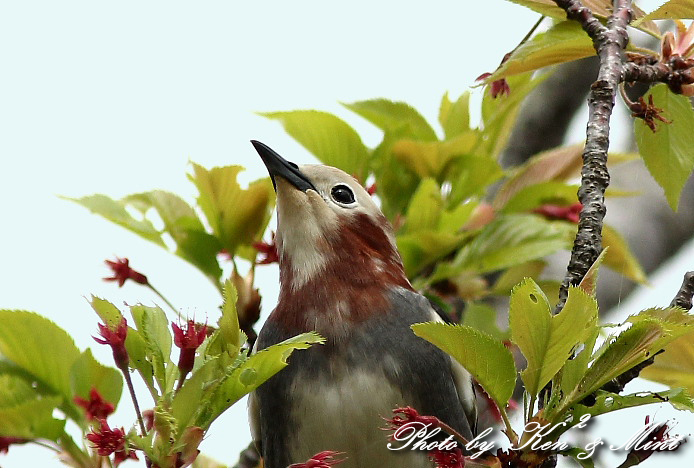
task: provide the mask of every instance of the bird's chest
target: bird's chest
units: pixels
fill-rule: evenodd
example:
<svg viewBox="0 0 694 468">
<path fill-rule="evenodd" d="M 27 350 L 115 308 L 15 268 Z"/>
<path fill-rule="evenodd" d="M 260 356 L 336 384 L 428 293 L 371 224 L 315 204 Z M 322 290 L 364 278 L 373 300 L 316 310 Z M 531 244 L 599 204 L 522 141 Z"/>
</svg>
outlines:
<svg viewBox="0 0 694 468">
<path fill-rule="evenodd" d="M 350 365 L 347 359 L 340 359 L 316 373 L 316 369 L 298 372 L 292 383 L 290 418 L 295 423 L 295 430 L 290 436 L 287 444 L 292 460 L 305 460 L 317 452 L 324 450 L 333 450 L 345 453 L 348 459 L 343 466 L 350 468 L 385 467 L 430 467 L 425 454 L 409 452 L 393 452 L 387 448 L 388 433 L 380 429 L 386 425 L 384 418 L 390 418 L 394 408 L 412 404 L 412 395 L 390 382 L 383 367 L 374 363 L 369 367 Z"/>
</svg>

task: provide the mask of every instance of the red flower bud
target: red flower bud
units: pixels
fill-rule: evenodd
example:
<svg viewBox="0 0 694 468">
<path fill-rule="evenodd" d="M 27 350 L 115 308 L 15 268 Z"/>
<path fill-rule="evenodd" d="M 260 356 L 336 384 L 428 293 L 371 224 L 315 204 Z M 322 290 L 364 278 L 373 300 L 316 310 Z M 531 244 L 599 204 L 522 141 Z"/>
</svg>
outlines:
<svg viewBox="0 0 694 468">
<path fill-rule="evenodd" d="M 24 444 L 31 441 L 28 439 L 14 437 L 0 437 L 0 454 L 8 452 L 9 446 L 15 444 L 15 445 Z"/>
<path fill-rule="evenodd" d="M 130 279 L 140 284 L 145 285 L 149 284 L 146 276 L 143 274 L 132 269 L 129 265 L 129 260 L 126 258 L 121 259 L 117 257 L 115 262 L 107 260 L 105 262 L 113 272 L 114 276 L 104 278 L 105 281 L 117 281 L 120 287 L 122 287 L 126 280 Z"/>
<path fill-rule="evenodd" d="M 298 463 L 290 465 L 288 468 L 329 468 L 345 461 L 345 459 L 335 459 L 335 457 L 342 455 L 342 453 L 333 451 L 324 451 L 315 455 L 304 463 Z"/>
<path fill-rule="evenodd" d="M 87 434 L 86 438 L 93 444 L 93 448 L 97 449 L 97 453 L 101 456 L 108 456 L 115 452 L 122 451 L 125 449 L 125 433 L 123 428 L 118 429 L 118 428 L 111 429 L 105 419 L 100 419 L 100 429 L 98 430 L 93 429 L 91 433 Z"/>
<path fill-rule="evenodd" d="M 194 364 L 195 352 L 199 346 L 203 343 L 207 335 L 207 325 L 196 324 L 193 320 L 188 320 L 183 329 L 172 322 L 172 328 L 174 335 L 174 344 L 181 350 L 178 363 L 179 370 L 182 377 L 192 370 Z"/>
<path fill-rule="evenodd" d="M 122 317 L 120 323 L 113 329 L 106 325 L 98 324 L 99 332 L 103 339 L 93 337 L 95 341 L 101 344 L 106 344 L 111 346 L 115 363 L 120 370 L 127 369 L 129 359 L 125 344 L 128 329 L 125 317 Z"/>
<path fill-rule="evenodd" d="M 74 397 L 73 401 L 78 405 L 85 409 L 87 420 L 104 419 L 114 412 L 115 408 L 113 404 L 103 399 L 99 392 L 94 387 L 90 391 L 89 401 L 78 396 Z"/>
<path fill-rule="evenodd" d="M 456 447 L 455 449 L 451 450 L 436 449 L 429 452 L 429 457 L 435 464 L 436 468 L 463 468 L 465 464 L 461 449 Z"/>
</svg>

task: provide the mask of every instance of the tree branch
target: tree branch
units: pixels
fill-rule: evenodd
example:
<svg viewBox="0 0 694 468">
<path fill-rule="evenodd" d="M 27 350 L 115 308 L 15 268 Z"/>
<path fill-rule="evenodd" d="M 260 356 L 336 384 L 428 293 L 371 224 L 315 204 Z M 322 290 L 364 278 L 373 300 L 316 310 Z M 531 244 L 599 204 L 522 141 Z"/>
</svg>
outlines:
<svg viewBox="0 0 694 468">
<path fill-rule="evenodd" d="M 600 62 L 600 67 L 597 81 L 592 85 L 589 100 L 589 115 L 583 159 L 581 186 L 578 192 L 579 200 L 583 206 L 567 272 L 561 286 L 559 300 L 555 312 L 562 310 L 568 296 L 568 287 L 579 283 L 602 250 L 602 241 L 601 232 L 605 213 L 604 194 L 609 182 L 609 174 L 607 168 L 607 152 L 609 145 L 609 123 L 619 85 L 623 75 L 622 69 L 624 61 L 623 52 L 628 42 L 626 27 L 631 18 L 631 0 L 616 0 L 614 10 L 607 22 L 607 26 L 603 26 L 579 0 L 555 0 L 555 3 L 566 11 L 568 18 L 578 21 L 593 40 Z"/>
<path fill-rule="evenodd" d="M 670 304 L 671 307 L 680 307 L 686 310 L 690 310 L 693 306 L 692 301 L 694 294 L 694 271 L 685 273 L 683 282 L 678 292 Z"/>
</svg>

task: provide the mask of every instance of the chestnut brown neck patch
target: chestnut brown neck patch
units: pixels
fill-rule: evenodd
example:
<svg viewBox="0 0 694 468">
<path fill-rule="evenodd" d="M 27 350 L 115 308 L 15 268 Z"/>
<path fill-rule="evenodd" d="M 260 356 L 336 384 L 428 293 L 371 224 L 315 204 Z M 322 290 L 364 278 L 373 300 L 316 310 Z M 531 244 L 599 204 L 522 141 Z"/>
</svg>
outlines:
<svg viewBox="0 0 694 468">
<path fill-rule="evenodd" d="M 330 339 L 344 335 L 352 324 L 361 322 L 375 315 L 387 313 L 389 307 L 387 294 L 390 289 L 397 287 L 413 290 L 404 272 L 400 257 L 383 227 L 388 225 L 384 217 L 376 221 L 366 214 L 358 214 L 339 226 L 338 234 L 329 241 L 316 246 L 326 258 L 325 266 L 322 271 L 297 288 L 292 288 L 294 271 L 288 257 L 280 258 L 280 276 L 281 288 L 277 307 L 268 320 L 282 324 L 288 331 L 299 332 L 315 330 Z"/>
</svg>

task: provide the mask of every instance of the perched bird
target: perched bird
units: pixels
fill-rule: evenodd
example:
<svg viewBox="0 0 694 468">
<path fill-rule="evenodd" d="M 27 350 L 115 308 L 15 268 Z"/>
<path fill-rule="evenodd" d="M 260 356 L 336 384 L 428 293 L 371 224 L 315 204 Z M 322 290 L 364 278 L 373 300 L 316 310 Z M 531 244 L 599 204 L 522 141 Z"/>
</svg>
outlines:
<svg viewBox="0 0 694 468">
<path fill-rule="evenodd" d="M 257 389 L 250 397 L 249 408 L 253 436 L 264 459 L 265 468 L 284 468 L 293 463 L 303 462 L 318 452 L 329 450 L 343 452 L 347 460 L 339 466 L 355 468 L 415 468 L 432 466 L 424 451 L 392 451 L 387 448 L 387 435 L 381 429 L 395 407 L 412 406 L 422 414 L 436 416 L 465 436 L 471 436 L 475 423 L 474 395 L 469 374 L 446 354 L 413 333 L 410 324 L 440 319 L 427 299 L 415 291 L 406 277 L 391 226 L 365 189 L 352 177 L 333 167 L 318 165 L 299 166 L 287 161 L 266 145 L 252 141 L 268 170 L 276 190 L 278 223 L 276 241 L 279 256 L 280 288 L 278 303 L 259 333 L 255 349 L 262 349 L 303 332 L 314 330 L 327 339 L 325 344 L 292 354 L 289 365 Z"/>
</svg>

